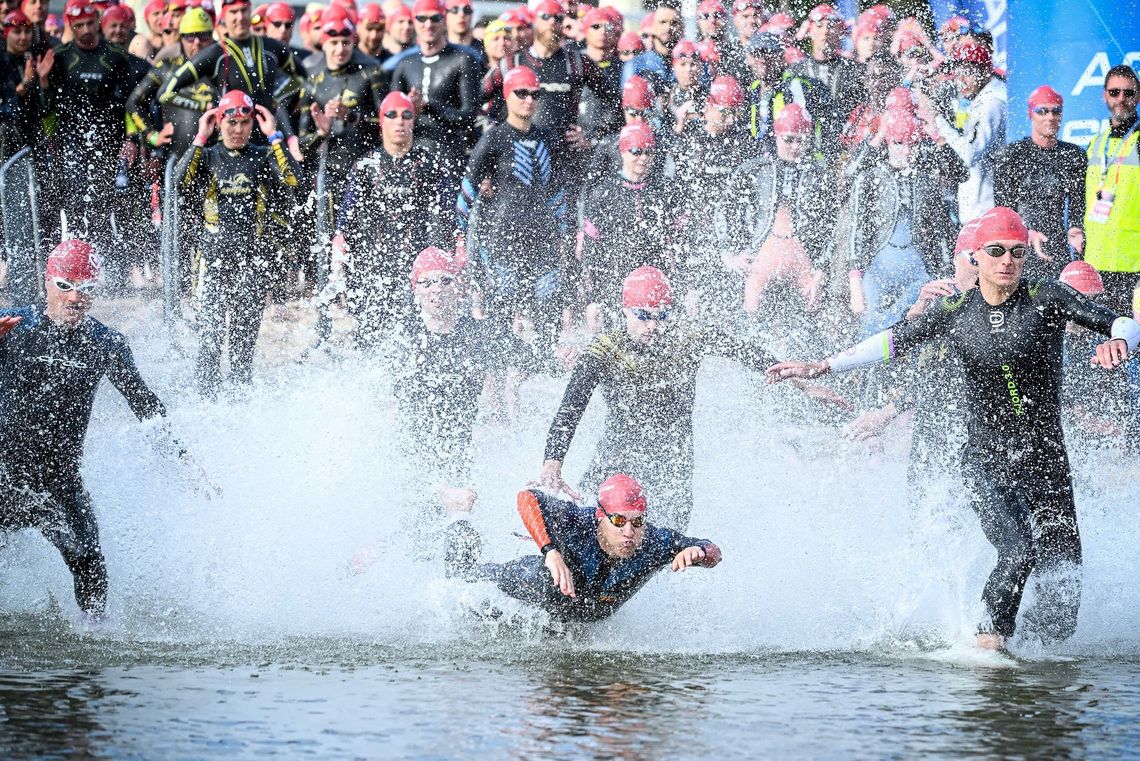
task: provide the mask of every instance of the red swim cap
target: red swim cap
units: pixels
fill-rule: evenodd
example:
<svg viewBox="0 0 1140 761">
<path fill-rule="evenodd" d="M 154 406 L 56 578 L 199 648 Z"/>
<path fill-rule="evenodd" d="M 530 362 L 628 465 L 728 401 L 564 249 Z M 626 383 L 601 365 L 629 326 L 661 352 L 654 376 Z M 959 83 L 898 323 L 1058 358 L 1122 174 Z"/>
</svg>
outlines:
<svg viewBox="0 0 1140 761">
<path fill-rule="evenodd" d="M 414 261 L 411 273 L 411 281 L 413 285 L 423 276 L 432 272 L 442 272 L 453 275 L 458 275 L 460 271 L 458 263 L 447 253 L 436 247 L 432 246 L 425 249 L 419 253 Z"/>
<path fill-rule="evenodd" d="M 975 43 L 964 44 L 954 48 L 950 57 L 954 63 L 968 63 L 988 67 L 992 66 L 992 55 L 989 49 L 983 45 Z"/>
<path fill-rule="evenodd" d="M 711 39 L 706 39 L 696 44 L 697 51 L 702 61 L 706 63 L 716 64 L 720 62 L 720 58 L 719 51 L 715 42 Z"/>
<path fill-rule="evenodd" d="M 565 10 L 561 4 L 555 0 L 544 0 L 534 7 L 535 14 L 542 14 L 555 16 L 558 15 L 565 15 Z"/>
<path fill-rule="evenodd" d="M 98 11 L 94 5 L 90 0 L 67 0 L 64 12 L 65 19 L 70 23 L 74 23 L 98 18 Z"/>
<path fill-rule="evenodd" d="M 648 265 L 644 265 L 630 272 L 623 282 L 622 303 L 622 308 L 663 308 L 672 305 L 671 286 L 665 274 L 658 268 Z"/>
<path fill-rule="evenodd" d="M 1020 215 L 1010 208 L 997 206 L 992 208 L 977 218 L 977 227 L 975 235 L 975 250 L 994 241 L 1012 240 L 1024 245 L 1028 245 L 1028 230 Z"/>
<path fill-rule="evenodd" d="M 656 143 L 655 135 L 649 125 L 643 122 L 634 122 L 622 128 L 619 138 L 619 151 L 623 153 L 635 149 L 653 148 Z"/>
<path fill-rule="evenodd" d="M 709 104 L 724 108 L 737 108 L 744 104 L 745 94 L 735 77 L 728 75 L 722 75 L 715 78 L 710 87 L 708 99 Z"/>
<path fill-rule="evenodd" d="M 263 15 L 264 19 L 270 22 L 285 23 L 290 23 L 295 21 L 295 13 L 292 7 L 287 4 L 279 1 L 268 6 Z"/>
<path fill-rule="evenodd" d="M 795 103 L 787 103 L 773 122 L 773 131 L 777 134 L 805 133 L 812 131 L 813 125 L 811 117 L 803 107 Z"/>
<path fill-rule="evenodd" d="M 954 251 L 954 256 L 956 257 L 964 253 L 973 252 L 977 247 L 975 244 L 975 237 L 980 219 L 980 217 L 969 222 L 961 228 L 956 240 Z"/>
<path fill-rule="evenodd" d="M 384 23 L 386 19 L 382 7 L 376 3 L 367 3 L 361 8 L 359 16 L 361 22 L 374 23 Z"/>
<path fill-rule="evenodd" d="M 394 22 L 401 19 L 414 20 L 414 16 L 411 9 L 407 5 L 401 4 L 390 14 L 389 19 L 390 21 Z"/>
<path fill-rule="evenodd" d="M 23 27 L 32 27 L 33 25 L 29 18 L 20 10 L 14 10 L 5 15 L 3 21 L 3 27 L 5 35 L 11 29 Z"/>
<path fill-rule="evenodd" d="M 1031 114 L 1035 108 L 1041 106 L 1063 106 L 1063 99 L 1060 93 L 1047 85 L 1042 85 L 1034 90 L 1030 95 L 1028 101 L 1028 109 Z"/>
<path fill-rule="evenodd" d="M 723 16 L 727 15 L 725 8 L 721 0 L 702 0 L 697 7 L 698 14 L 713 14 Z"/>
<path fill-rule="evenodd" d="M 519 88 L 535 90 L 541 88 L 537 75 L 531 68 L 524 66 L 517 66 L 507 71 L 503 78 L 503 84 L 502 89 L 504 97 L 508 97 L 514 90 Z"/>
<path fill-rule="evenodd" d="M 674 61 L 682 57 L 688 57 L 692 58 L 697 57 L 697 49 L 694 42 L 687 39 L 682 39 L 673 48 L 671 56 Z"/>
<path fill-rule="evenodd" d="M 381 102 L 379 112 L 382 115 L 387 112 L 393 110 L 399 111 L 404 110 L 414 111 L 414 105 L 410 97 L 404 93 L 397 91 L 389 92 Z"/>
<path fill-rule="evenodd" d="M 134 14 L 128 7 L 119 5 L 110 7 L 103 13 L 100 23 L 103 30 L 106 30 L 109 25 L 116 22 L 127 24 L 133 26 L 134 24 Z"/>
<path fill-rule="evenodd" d="M 639 32 L 651 32 L 655 21 L 655 12 L 652 12 L 643 17 L 639 25 Z"/>
<path fill-rule="evenodd" d="M 1068 285 L 1084 295 L 1091 296 L 1101 294 L 1105 291 L 1102 279 L 1099 273 L 1093 266 L 1082 260 L 1078 260 L 1070 263 L 1064 267 L 1059 278 L 1060 282 Z"/>
<path fill-rule="evenodd" d="M 636 32 L 630 31 L 622 34 L 618 40 L 618 51 L 632 51 L 639 54 L 645 50 L 644 42 Z"/>
<path fill-rule="evenodd" d="M 648 81 L 638 75 L 632 75 L 623 87 L 621 104 L 624 109 L 646 110 L 653 105 L 653 95 Z"/>
<path fill-rule="evenodd" d="M 416 0 L 412 8 L 412 13 L 413 17 L 423 15 L 444 14 L 446 10 L 441 0 Z"/>
<path fill-rule="evenodd" d="M 90 244 L 83 240 L 72 238 L 63 241 L 53 249 L 46 261 L 45 275 L 49 277 L 57 277 L 76 282 L 90 281 L 99 279 L 101 264 L 101 259 Z"/>
<path fill-rule="evenodd" d="M 230 90 L 219 100 L 217 108 L 221 118 L 235 116 L 239 118 L 251 118 L 254 110 L 254 103 L 250 96 L 239 90 Z"/>
<path fill-rule="evenodd" d="M 911 112 L 905 108 L 887 110 L 884 115 L 885 127 L 884 131 L 886 139 L 891 142 L 913 145 L 919 142 L 921 134 L 917 120 Z"/>
<path fill-rule="evenodd" d="M 322 21 L 320 39 L 321 44 L 335 37 L 346 37 L 351 40 L 354 40 L 356 35 L 355 26 L 349 18 L 345 17 Z"/>
<path fill-rule="evenodd" d="M 912 114 L 917 113 L 917 106 L 913 94 L 908 88 L 900 87 L 896 87 L 891 90 L 887 97 L 885 104 L 885 110 L 907 109 Z"/>
<path fill-rule="evenodd" d="M 611 26 L 613 25 L 610 15 L 600 8 L 595 7 L 589 9 L 582 18 L 582 26 L 587 29 L 594 25 Z"/>
<path fill-rule="evenodd" d="M 626 474 L 620 473 L 611 476 L 602 483 L 599 489 L 598 505 L 609 513 L 642 512 L 647 511 L 647 502 L 641 486 L 637 480 Z"/>
</svg>

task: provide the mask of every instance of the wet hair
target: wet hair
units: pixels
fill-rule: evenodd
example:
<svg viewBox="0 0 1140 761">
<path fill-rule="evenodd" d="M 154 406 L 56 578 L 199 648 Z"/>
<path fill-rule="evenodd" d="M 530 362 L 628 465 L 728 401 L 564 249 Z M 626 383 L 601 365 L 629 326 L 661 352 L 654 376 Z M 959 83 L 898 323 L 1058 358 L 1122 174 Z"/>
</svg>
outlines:
<svg viewBox="0 0 1140 761">
<path fill-rule="evenodd" d="M 1106 74 L 1104 87 L 1107 89 L 1109 80 L 1114 77 L 1122 77 L 1130 79 L 1135 83 L 1140 84 L 1140 80 L 1135 70 L 1130 66 L 1125 64 L 1121 64 L 1111 68 Z"/>
</svg>

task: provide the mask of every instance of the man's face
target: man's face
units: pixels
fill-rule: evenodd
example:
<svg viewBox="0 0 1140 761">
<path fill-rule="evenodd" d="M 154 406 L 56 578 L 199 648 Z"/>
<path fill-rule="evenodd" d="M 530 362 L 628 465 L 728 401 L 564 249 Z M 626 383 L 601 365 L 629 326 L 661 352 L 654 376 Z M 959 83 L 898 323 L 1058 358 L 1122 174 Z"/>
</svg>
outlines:
<svg viewBox="0 0 1140 761">
<path fill-rule="evenodd" d="M 433 11 L 424 11 L 415 17 L 415 28 L 418 44 L 422 47 L 433 48 L 443 41 L 445 33 L 445 28 L 443 14 Z"/>
<path fill-rule="evenodd" d="M 1103 93 L 1104 101 L 1110 113 L 1111 121 L 1115 124 L 1122 124 L 1127 123 L 1136 117 L 1138 97 L 1136 80 L 1123 76 L 1113 76 L 1106 81 Z"/>
<path fill-rule="evenodd" d="M 288 45 L 292 37 L 295 21 L 277 20 L 279 21 L 268 20 L 265 24 L 265 29 L 264 33 L 266 37 L 279 41 Z"/>
<path fill-rule="evenodd" d="M 71 28 L 76 44 L 82 49 L 88 50 L 97 46 L 99 42 L 99 23 L 97 19 L 86 19 L 78 21 L 71 21 Z"/>
<path fill-rule="evenodd" d="M 784 162 L 794 164 L 799 163 L 807 156 L 811 143 L 811 134 L 808 132 L 778 133 L 775 138 L 778 158 Z"/>
<path fill-rule="evenodd" d="M 506 99 L 506 103 L 509 113 L 519 118 L 530 119 L 534 114 L 541 91 L 537 89 L 523 88 L 513 89 Z"/>
<path fill-rule="evenodd" d="M 1060 131 L 1063 110 L 1061 105 L 1042 105 L 1032 110 L 1030 114 L 1031 127 L 1033 134 L 1047 138 L 1056 138 Z"/>
<path fill-rule="evenodd" d="M 354 48 L 354 43 L 352 35 L 331 37 L 326 39 L 322 46 L 328 66 L 331 70 L 338 70 L 347 64 L 352 57 Z"/>
<path fill-rule="evenodd" d="M 133 36 L 133 30 L 126 21 L 115 20 L 108 24 L 104 30 L 104 37 L 110 42 L 121 47 L 125 47 Z"/>
<path fill-rule="evenodd" d="M 673 59 L 673 69 L 678 85 L 683 88 L 688 88 L 692 87 L 696 84 L 699 72 L 696 63 L 696 57 L 688 55 Z"/>
<path fill-rule="evenodd" d="M 757 12 L 756 8 L 750 6 L 736 12 L 733 16 L 733 23 L 741 42 L 746 42 L 756 33 L 756 26 Z"/>
<path fill-rule="evenodd" d="M 46 276 L 46 314 L 52 321 L 71 326 L 81 323 L 89 312 L 93 302 L 93 296 L 87 283 L 75 282 L 65 279 Z"/>
<path fill-rule="evenodd" d="M 458 278 L 453 274 L 441 271 L 431 271 L 422 274 L 413 285 L 413 292 L 416 302 L 425 314 L 433 318 L 451 318 L 459 313 L 461 298 Z"/>
<path fill-rule="evenodd" d="M 888 164 L 892 167 L 899 170 L 908 169 L 911 165 L 911 160 L 914 153 L 912 143 L 890 140 L 887 142 L 888 156 Z"/>
<path fill-rule="evenodd" d="M 251 13 L 249 4 L 236 4 L 227 6 L 223 16 L 225 27 L 229 36 L 239 40 L 247 38 L 251 32 Z"/>
<path fill-rule="evenodd" d="M 446 25 L 448 33 L 457 37 L 462 37 L 468 34 L 471 30 L 473 15 L 473 6 L 469 3 L 455 5 L 447 9 Z"/>
<path fill-rule="evenodd" d="M 219 127 L 220 132 L 224 146 L 228 149 L 235 150 L 243 149 L 248 143 L 251 137 L 253 122 L 251 117 L 230 116 L 222 118 Z"/>
<path fill-rule="evenodd" d="M 375 51 L 380 47 L 385 29 L 385 24 L 381 22 L 364 21 L 358 28 L 360 39 L 360 47 L 367 50 Z"/>
<path fill-rule="evenodd" d="M 676 11 L 666 8 L 660 8 L 655 11 L 653 30 L 654 35 L 666 48 L 671 48 L 683 37 L 683 23 L 680 16 Z"/>
<path fill-rule="evenodd" d="M 874 32 L 864 32 L 854 39 L 855 57 L 858 62 L 865 62 L 871 58 L 880 48 L 880 35 Z"/>
<path fill-rule="evenodd" d="M 414 112 L 410 110 L 398 109 L 381 114 L 381 132 L 385 141 L 401 147 L 409 144 L 413 140 L 414 120 Z"/>
<path fill-rule="evenodd" d="M 667 330 L 670 313 L 668 309 L 661 309 L 653 307 L 645 307 L 643 308 L 623 308 L 622 312 L 625 318 L 627 335 L 635 342 L 647 346 L 656 342 Z"/>
<path fill-rule="evenodd" d="M 22 5 L 17 4 L 33 24 L 40 24 L 45 20 L 48 13 L 48 4 L 47 0 L 27 0 Z"/>
<path fill-rule="evenodd" d="M 827 19 L 809 22 L 809 34 L 814 51 L 833 51 L 838 47 L 841 40 L 841 27 Z"/>
<path fill-rule="evenodd" d="M 184 55 L 188 58 L 192 58 L 206 48 L 212 43 L 212 38 L 210 34 L 205 32 L 188 35 L 183 35 L 180 39 L 181 44 Z"/>
<path fill-rule="evenodd" d="M 958 63 L 954 65 L 953 74 L 954 82 L 961 97 L 972 98 L 978 94 L 984 85 L 987 78 L 985 67 L 970 63 Z"/>
<path fill-rule="evenodd" d="M 704 113 L 706 130 L 713 135 L 721 135 L 727 133 L 734 127 L 737 113 L 735 109 L 716 105 L 710 103 L 706 108 Z"/>
<path fill-rule="evenodd" d="M 395 42 L 402 46 L 407 46 L 412 42 L 415 32 L 413 21 L 407 18 L 399 18 L 392 21 L 389 31 L 390 35 Z"/>
<path fill-rule="evenodd" d="M 624 525 L 620 528 L 616 527 L 605 514 L 599 519 L 597 537 L 601 548 L 609 556 L 622 559 L 627 559 L 633 556 L 644 541 L 645 528 L 643 523 L 641 527 L 633 527 L 632 519 L 644 519 L 645 515 L 644 511 L 625 511 L 608 513 L 613 516 L 620 516 L 619 523 L 624 519 Z"/>
<path fill-rule="evenodd" d="M 10 29 L 7 34 L 7 50 L 11 53 L 18 55 L 24 55 L 30 48 L 33 37 L 33 32 L 31 26 L 23 26 Z"/>
<path fill-rule="evenodd" d="M 621 153 L 623 171 L 628 178 L 634 181 L 639 181 L 647 175 L 652 168 L 655 156 L 655 149 L 651 147 L 637 148 Z"/>
<path fill-rule="evenodd" d="M 607 22 L 603 20 L 596 21 L 585 29 L 585 40 L 588 47 L 594 49 L 606 49 L 612 36 L 609 32 Z"/>
<path fill-rule="evenodd" d="M 709 38 L 718 39 L 722 31 L 726 25 L 726 20 L 723 14 L 711 12 L 709 13 L 699 13 L 697 17 L 697 25 L 702 35 Z"/>
<path fill-rule="evenodd" d="M 778 51 L 755 51 L 747 54 L 746 60 L 756 79 L 769 83 L 774 82 L 781 74 L 785 66 L 785 62 L 782 53 Z"/>
<path fill-rule="evenodd" d="M 563 13 L 555 14 L 540 13 L 536 16 L 534 24 L 534 30 L 535 38 L 545 43 L 550 44 L 556 43 L 563 39 L 563 24 L 565 17 Z"/>
<path fill-rule="evenodd" d="M 1020 279 L 1025 257 L 1015 258 L 1010 251 L 1028 252 L 1025 244 L 1016 240 L 997 240 L 988 242 L 978 248 L 974 255 L 978 265 L 979 280 L 1000 288 L 1008 288 L 1016 284 Z M 1006 250 L 999 256 L 992 256 L 985 250 L 990 247 L 1002 247 Z"/>
</svg>

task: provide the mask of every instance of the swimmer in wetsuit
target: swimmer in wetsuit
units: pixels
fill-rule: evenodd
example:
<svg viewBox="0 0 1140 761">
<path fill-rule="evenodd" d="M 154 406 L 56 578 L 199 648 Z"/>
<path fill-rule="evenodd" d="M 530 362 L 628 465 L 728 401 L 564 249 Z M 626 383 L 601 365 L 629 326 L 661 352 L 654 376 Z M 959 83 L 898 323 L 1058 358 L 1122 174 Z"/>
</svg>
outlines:
<svg viewBox="0 0 1140 761">
<path fill-rule="evenodd" d="M 988 616 L 978 628 L 978 646 L 996 650 L 1013 634 L 1021 598 L 1030 574 L 1037 573 L 1037 606 L 1025 616 L 1030 629 L 1045 640 L 1064 640 L 1075 631 L 1079 606 L 1081 549 L 1068 459 L 1061 425 L 1060 400 L 1064 334 L 1068 320 L 1111 338 L 1098 345 L 1093 363 L 1110 370 L 1121 365 L 1140 342 L 1140 327 L 1132 318 L 1120 317 L 1059 282 L 1021 279 L 1023 259 L 1029 252 L 1029 233 L 1020 216 L 1006 207 L 995 207 L 982 216 L 975 231 L 975 259 L 979 267 L 979 288 L 942 299 L 913 321 L 900 323 L 823 362 L 794 362 L 777 364 L 768 370 L 771 383 L 787 378 L 811 378 L 889 361 L 932 339 L 943 339 L 961 362 L 967 386 L 973 393 L 974 403 L 967 408 L 967 441 L 962 453 L 962 470 L 985 535 L 998 551 L 998 561 L 982 593 Z"/>
<path fill-rule="evenodd" d="M 88 316 L 99 275 L 98 260 L 89 244 L 72 238 L 58 245 L 47 259 L 45 271 L 46 310 L 31 307 L 0 311 L 0 454 L 0 531 L 37 528 L 61 553 L 73 577 L 76 602 L 89 619 L 98 619 L 105 613 L 108 584 L 107 573 L 93 508 L 80 473 L 84 442 L 99 382 L 106 375 L 141 421 L 166 416 L 165 406 L 142 380 L 125 337 Z M 174 455 L 193 466 L 182 447 L 162 429 L 164 454 Z"/>
<path fill-rule="evenodd" d="M 481 542 L 475 530 L 463 520 L 449 526 L 446 561 L 447 575 L 472 581 L 491 580 L 507 595 L 539 606 L 559 621 L 594 622 L 610 617 L 668 563 L 675 572 L 695 566 L 712 568 L 722 560 L 718 545 L 646 523 L 647 500 L 638 482 L 626 474 L 615 474 L 602 483 L 595 508 L 562 501 L 541 492 L 526 489 L 518 494 L 517 507 L 525 526 L 542 553 L 501 564 L 479 564 Z"/>
</svg>

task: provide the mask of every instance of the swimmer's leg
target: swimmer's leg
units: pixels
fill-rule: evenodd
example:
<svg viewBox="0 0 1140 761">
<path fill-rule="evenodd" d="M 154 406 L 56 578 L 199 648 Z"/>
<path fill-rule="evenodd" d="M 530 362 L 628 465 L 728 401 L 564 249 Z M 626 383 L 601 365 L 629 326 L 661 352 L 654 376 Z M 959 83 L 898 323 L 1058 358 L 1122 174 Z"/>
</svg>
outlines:
<svg viewBox="0 0 1140 761">
<path fill-rule="evenodd" d="M 41 527 L 41 532 L 59 550 L 73 577 L 75 600 L 83 611 L 94 618 L 102 617 L 106 611 L 108 588 L 108 575 L 99 540 L 98 530 L 89 496 L 81 484 L 73 482 L 51 488 L 52 500 L 58 507 L 55 520 Z"/>
</svg>

